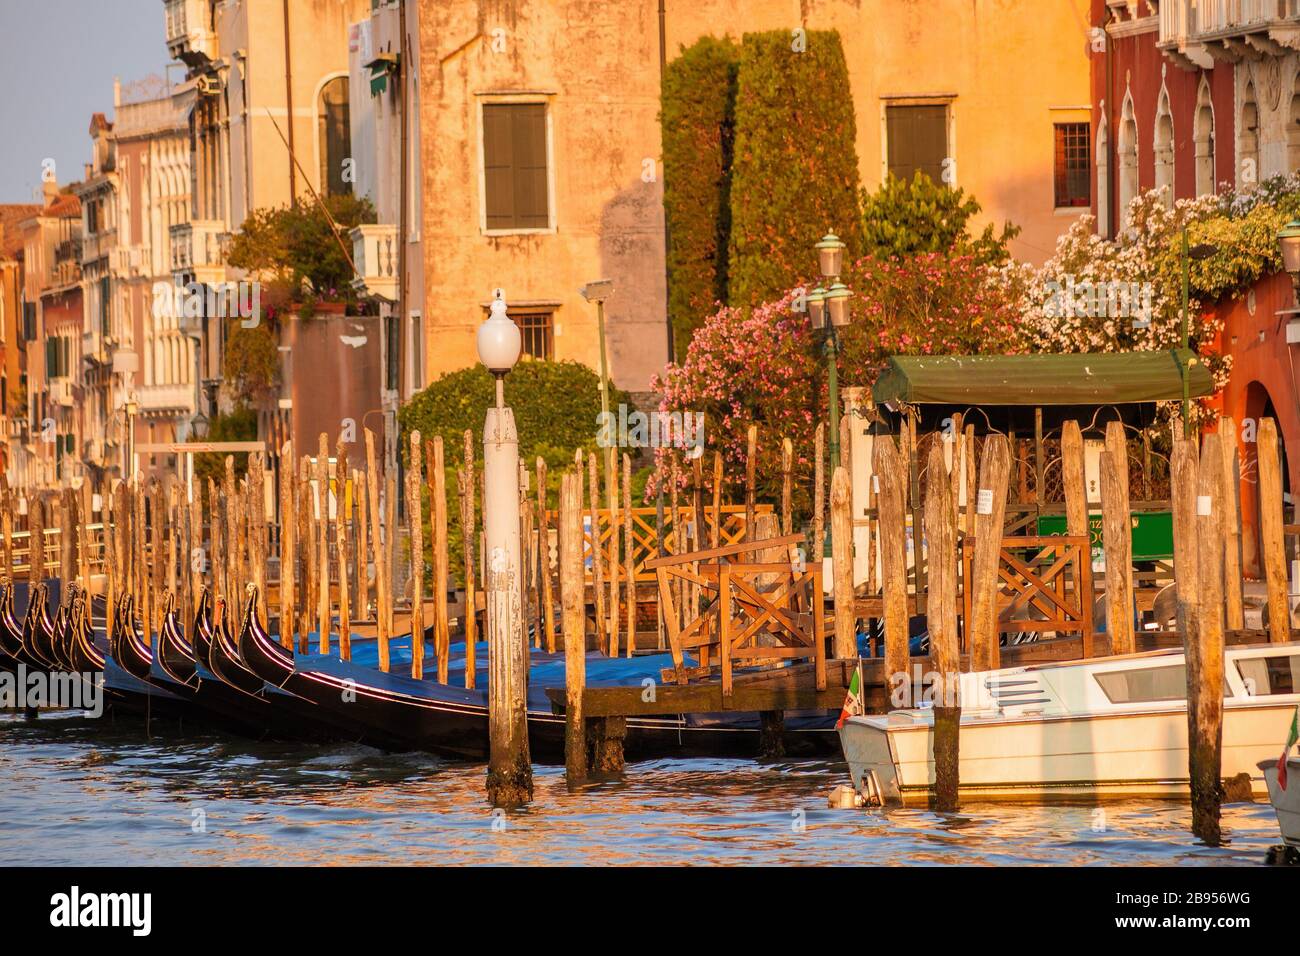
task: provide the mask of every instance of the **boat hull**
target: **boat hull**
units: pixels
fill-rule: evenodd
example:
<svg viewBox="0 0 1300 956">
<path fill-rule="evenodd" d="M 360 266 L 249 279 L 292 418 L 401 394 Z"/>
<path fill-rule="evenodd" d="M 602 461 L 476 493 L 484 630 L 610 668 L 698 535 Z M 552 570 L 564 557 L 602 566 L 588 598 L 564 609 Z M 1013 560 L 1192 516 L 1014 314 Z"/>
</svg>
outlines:
<svg viewBox="0 0 1300 956">
<path fill-rule="evenodd" d="M 981 720 L 961 723 L 959 750 L 959 793 L 968 799 L 1033 800 L 1126 797 L 1182 797 L 1189 793 L 1186 709 L 1168 709 L 1159 712 Z M 854 787 L 865 796 L 889 804 L 927 804 L 934 785 L 933 724 L 929 721 L 892 722 L 889 717 L 850 717 L 838 731 Z M 1295 704 L 1278 702 L 1224 706 L 1222 777 L 1247 773 L 1255 794 L 1268 792 L 1259 762 L 1276 749 L 1277 729 L 1294 711 Z"/>
<path fill-rule="evenodd" d="M 1283 840 L 1289 846 L 1300 849 L 1300 759 L 1292 758 L 1287 761 L 1288 775 L 1288 787 L 1284 791 L 1279 784 L 1276 759 L 1261 761 L 1256 768 L 1262 775 L 1267 786 L 1269 798 L 1274 808 Z"/>
</svg>

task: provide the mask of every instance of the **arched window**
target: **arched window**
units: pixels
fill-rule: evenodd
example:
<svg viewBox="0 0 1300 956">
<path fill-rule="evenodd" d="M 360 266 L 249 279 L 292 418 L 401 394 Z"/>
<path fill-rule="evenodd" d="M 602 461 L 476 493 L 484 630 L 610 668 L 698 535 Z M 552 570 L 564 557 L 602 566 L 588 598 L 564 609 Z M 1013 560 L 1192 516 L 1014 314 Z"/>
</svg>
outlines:
<svg viewBox="0 0 1300 956">
<path fill-rule="evenodd" d="M 1156 117 L 1153 145 L 1154 167 L 1154 184 L 1157 189 L 1165 188 L 1164 201 L 1169 208 L 1173 207 L 1175 186 L 1174 145 L 1174 130 L 1167 89 L 1162 86 Z"/>
<path fill-rule="evenodd" d="M 1109 168 L 1109 137 L 1106 104 L 1102 101 L 1094 154 L 1096 164 L 1097 194 L 1097 231 L 1100 236 L 1108 238 L 1111 234 L 1111 198 Z"/>
<path fill-rule="evenodd" d="M 1118 144 L 1119 172 L 1119 204 L 1118 219 L 1121 224 L 1127 224 L 1129 203 L 1138 195 L 1138 154 L 1137 129 L 1131 93 L 1126 93 L 1122 109 Z"/>
<path fill-rule="evenodd" d="M 350 129 L 348 87 L 347 78 L 341 76 L 328 80 L 321 89 L 317 106 L 321 189 L 328 194 L 351 193 L 351 182 L 344 179 L 344 161 L 350 158 Z"/>
<path fill-rule="evenodd" d="M 1197 195 L 1213 194 L 1216 190 L 1215 169 L 1215 142 L 1214 115 L 1209 86 L 1206 78 L 1202 76 L 1198 92 L 1196 110 L 1194 117 L 1194 143 L 1196 186 Z"/>
<path fill-rule="evenodd" d="M 1294 172 L 1300 169 L 1300 88 L 1293 91 L 1291 102 L 1286 135 L 1288 172 Z"/>
<path fill-rule="evenodd" d="M 1235 180 L 1237 187 L 1247 187 L 1255 184 L 1259 181 L 1258 123 L 1258 110 L 1253 82 L 1248 81 L 1242 96 L 1239 119 L 1237 125 L 1237 166 Z"/>
</svg>

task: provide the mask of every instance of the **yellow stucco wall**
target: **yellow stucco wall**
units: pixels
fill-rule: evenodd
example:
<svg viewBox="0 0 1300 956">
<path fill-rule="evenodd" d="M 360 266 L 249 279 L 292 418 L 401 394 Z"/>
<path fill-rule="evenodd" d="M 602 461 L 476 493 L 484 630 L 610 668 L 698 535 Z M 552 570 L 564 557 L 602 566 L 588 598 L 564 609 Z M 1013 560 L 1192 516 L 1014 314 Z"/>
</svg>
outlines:
<svg viewBox="0 0 1300 956">
<path fill-rule="evenodd" d="M 494 287 L 502 287 L 510 304 L 547 303 L 555 305 L 555 358 L 598 363 L 595 309 L 580 298 L 577 288 L 593 279 L 613 278 L 617 290 L 606 306 L 612 375 L 623 386 L 642 390 L 667 357 L 661 181 L 643 182 L 644 160 L 658 161 L 658 33 L 653 4 L 541 2 L 492 3 L 424 4 L 420 14 L 424 277 L 428 378 L 477 362 L 473 337 Z M 535 234 L 489 236 L 481 229 L 481 102 L 514 95 L 548 102 L 553 181 L 552 230 Z"/>
<path fill-rule="evenodd" d="M 659 162 L 659 21 L 656 3 L 599 3 L 571 0 L 482 0 L 476 3 L 423 3 L 420 14 L 423 223 L 427 379 L 476 362 L 473 334 L 494 286 L 504 287 L 509 301 L 555 302 L 555 357 L 597 362 L 594 310 L 575 291 L 592 278 L 613 277 L 618 290 L 608 307 L 611 364 L 617 385 L 642 391 L 667 359 L 661 181 L 643 182 L 644 160 Z M 1040 263 L 1079 212 L 1053 209 L 1053 121 L 1076 120 L 1089 101 L 1086 0 L 784 0 L 666 0 L 664 23 L 668 59 L 702 35 L 800 27 L 839 30 L 845 46 L 857 118 L 857 148 L 864 187 L 878 186 L 884 172 L 884 105 L 890 97 L 951 95 L 950 144 L 959 184 L 984 204 L 984 222 L 1009 219 L 1024 228 L 1012 251 L 1021 258 Z M 550 105 L 555 229 L 542 235 L 488 236 L 481 229 L 480 104 L 492 93 L 536 96 Z"/>
<path fill-rule="evenodd" d="M 1054 207 L 1053 178 L 1054 148 L 1053 123 L 1086 119 L 1090 103 L 1087 0 L 806 0 L 802 4 L 771 0 L 680 0 L 667 3 L 666 29 L 670 59 L 701 36 L 729 34 L 738 39 L 744 31 L 792 30 L 802 24 L 809 29 L 838 29 L 845 50 L 857 120 L 857 150 L 863 187 L 876 188 L 885 173 L 884 110 L 887 99 L 897 97 L 951 95 L 949 143 L 956 170 L 956 184 L 975 196 L 984 207 L 982 222 L 1010 220 L 1024 229 L 1011 248 L 1015 257 L 1039 263 L 1051 255 L 1056 239 L 1083 210 L 1057 211 Z"/>
</svg>

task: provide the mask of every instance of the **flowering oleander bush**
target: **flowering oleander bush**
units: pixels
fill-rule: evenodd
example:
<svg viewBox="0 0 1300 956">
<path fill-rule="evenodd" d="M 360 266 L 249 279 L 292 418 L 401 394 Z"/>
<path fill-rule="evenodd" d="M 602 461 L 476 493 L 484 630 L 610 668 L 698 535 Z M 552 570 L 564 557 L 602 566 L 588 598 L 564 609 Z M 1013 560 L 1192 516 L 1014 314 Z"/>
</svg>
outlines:
<svg viewBox="0 0 1300 956">
<path fill-rule="evenodd" d="M 780 438 L 792 439 L 796 474 L 812 475 L 816 424 L 825 418 L 827 391 L 824 333 L 814 331 L 802 304 L 802 289 L 794 289 L 779 299 L 750 308 L 724 306 L 707 319 L 696 333 L 683 360 L 652 381 L 663 411 L 703 411 L 708 453 L 722 451 L 726 475 L 744 474 L 748 425 L 758 425 L 760 437 L 756 477 L 761 498 L 780 498 Z M 1015 270 L 978 262 L 973 255 L 946 256 L 941 253 L 924 253 L 904 258 L 862 258 L 850 266 L 843 279 L 855 291 L 851 300 L 852 325 L 839 330 L 839 375 L 841 387 L 872 385 L 890 354 L 942 354 L 1015 351 L 1017 341 L 1016 319 L 1028 279 Z M 678 450 L 660 449 L 647 491 L 652 495 L 677 467 L 680 481 L 691 465 Z"/>
</svg>

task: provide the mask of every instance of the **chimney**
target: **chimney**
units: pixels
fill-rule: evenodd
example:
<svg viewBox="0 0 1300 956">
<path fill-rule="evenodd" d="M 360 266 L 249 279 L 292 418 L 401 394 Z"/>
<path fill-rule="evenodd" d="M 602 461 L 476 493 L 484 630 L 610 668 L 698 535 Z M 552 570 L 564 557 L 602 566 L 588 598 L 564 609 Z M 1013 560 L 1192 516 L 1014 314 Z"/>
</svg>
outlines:
<svg viewBox="0 0 1300 956">
<path fill-rule="evenodd" d="M 52 179 L 43 180 L 43 203 L 45 207 L 50 206 L 57 198 L 59 194 L 59 188 L 57 182 Z"/>
</svg>

